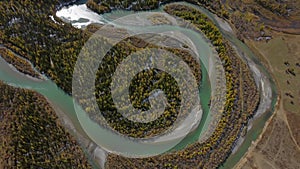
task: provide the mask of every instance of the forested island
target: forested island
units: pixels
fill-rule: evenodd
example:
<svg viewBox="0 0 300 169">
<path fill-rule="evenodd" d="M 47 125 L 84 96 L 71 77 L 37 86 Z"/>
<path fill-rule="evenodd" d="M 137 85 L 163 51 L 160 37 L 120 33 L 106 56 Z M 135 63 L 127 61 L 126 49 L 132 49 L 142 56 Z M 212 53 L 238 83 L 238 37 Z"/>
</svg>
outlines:
<svg viewBox="0 0 300 169">
<path fill-rule="evenodd" d="M 259 93 L 249 69 L 230 46 L 228 41 L 225 40 L 218 29 L 204 14 L 193 8 L 182 5 L 171 4 L 173 5 L 167 5 L 164 9 L 167 13 L 184 19 L 191 22 L 202 32 L 203 32 L 216 48 L 226 73 L 226 81 L 227 91 L 225 107 L 223 111 L 223 115 L 217 126 L 217 128 L 211 137 L 205 143 L 195 143 L 186 147 L 184 150 L 176 152 L 149 158 L 137 159 L 130 159 L 115 155 L 110 155 L 106 164 L 106 168 L 126 168 L 134 166 L 136 169 L 141 167 L 146 168 L 218 168 L 226 159 L 230 155 L 236 139 L 240 136 L 243 128 L 247 125 L 248 121 L 254 114 L 259 102 Z"/>
<path fill-rule="evenodd" d="M 181 101 L 181 94 L 177 82 L 166 72 L 156 69 L 145 70 L 136 75 L 132 80 L 129 91 L 132 104 L 135 108 L 145 111 L 150 109 L 150 104 L 149 99 L 150 92 L 156 89 L 160 89 L 166 93 L 169 105 L 158 119 L 149 123 L 133 123 L 118 112 L 113 102 L 110 85 L 112 82 L 112 75 L 116 70 L 117 66 L 132 53 L 140 51 L 147 48 L 154 49 L 162 49 L 170 52 L 185 61 L 192 70 L 193 75 L 195 76 L 198 83 L 198 87 L 200 86 L 201 76 L 201 67 L 200 62 L 195 59 L 191 54 L 189 50 L 180 48 L 162 47 L 149 43 L 137 37 L 130 37 L 116 44 L 105 57 L 100 65 L 98 70 L 95 84 L 96 86 L 96 96 L 100 111 L 111 127 L 123 134 L 133 137 L 139 137 L 141 138 L 153 136 L 169 128 L 177 119 Z M 88 112 L 94 119 L 100 123 L 99 119 L 97 120 L 97 112 L 93 112 L 91 107 Z M 147 53 L 141 53 L 144 55 L 151 55 L 151 50 Z M 121 92 L 127 89 L 124 87 L 123 89 L 119 89 Z M 131 66 L 125 69 L 131 71 Z M 173 63 L 175 66 L 177 63 Z"/>
</svg>

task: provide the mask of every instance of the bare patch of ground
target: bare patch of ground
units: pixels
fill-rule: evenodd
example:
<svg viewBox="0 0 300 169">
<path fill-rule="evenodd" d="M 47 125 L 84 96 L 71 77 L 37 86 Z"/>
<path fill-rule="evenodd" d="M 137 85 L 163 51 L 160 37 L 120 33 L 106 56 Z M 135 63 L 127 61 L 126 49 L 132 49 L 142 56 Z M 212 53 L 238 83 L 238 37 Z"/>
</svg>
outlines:
<svg viewBox="0 0 300 169">
<path fill-rule="evenodd" d="M 288 126 L 280 116 L 277 111 L 275 115 L 269 124 L 261 138 L 254 148 L 250 150 L 244 158 L 240 162 L 235 168 L 240 169 L 251 169 L 255 168 L 260 169 L 296 169 L 300 168 L 300 163 L 299 161 L 300 157 L 300 153 L 299 148 L 294 142 L 290 134 Z"/>
<path fill-rule="evenodd" d="M 290 112 L 286 112 L 287 120 L 289 123 L 289 124 L 291 131 L 292 134 L 298 147 L 300 146 L 300 115 L 295 113 Z"/>
</svg>

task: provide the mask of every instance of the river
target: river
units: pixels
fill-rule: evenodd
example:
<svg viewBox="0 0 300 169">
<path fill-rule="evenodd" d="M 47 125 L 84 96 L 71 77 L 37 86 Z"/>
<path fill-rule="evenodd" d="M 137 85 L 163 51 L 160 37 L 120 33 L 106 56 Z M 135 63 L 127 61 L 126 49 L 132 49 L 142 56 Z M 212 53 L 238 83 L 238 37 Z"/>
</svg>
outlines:
<svg viewBox="0 0 300 169">
<path fill-rule="evenodd" d="M 226 26 L 210 12 L 200 7 L 196 7 L 199 9 L 214 21 L 215 24 L 219 27 L 223 34 L 237 49 L 243 59 L 252 65 L 253 70 L 259 70 L 259 75 L 256 75 L 256 80 L 257 84 L 261 86 L 261 90 L 265 89 L 266 95 L 263 94 L 262 97 L 268 98 L 271 102 L 269 106 L 267 102 L 261 104 L 260 109 L 264 111 L 257 115 L 252 122 L 252 126 L 250 130 L 248 130 L 243 142 L 227 160 L 222 168 L 232 168 L 240 159 L 244 155 L 248 148 L 255 139 L 257 139 L 262 130 L 265 123 L 271 115 L 274 110 L 274 107 L 277 97 L 274 84 L 266 69 L 261 64 L 248 47 L 237 39 L 228 28 L 228 25 Z M 82 128 L 78 120 L 74 109 L 73 98 L 66 94 L 60 89 L 50 80 L 38 81 L 18 73 L 1 58 L 0 61 L 0 79 L 5 82 L 13 86 L 34 90 L 43 95 L 50 101 L 53 106 L 58 108 L 68 116 L 74 127 L 74 131 L 79 133 L 86 138 L 88 138 L 85 132 Z M 87 9 L 83 2 L 66 7 L 64 7 L 57 12 L 57 16 L 61 17 L 66 21 L 70 22 L 76 27 L 81 28 L 91 23 L 106 23 L 116 18 L 133 13 L 132 11 L 128 11 L 120 10 L 114 11 L 110 14 L 99 15 Z M 183 148 L 188 144 L 195 142 L 200 135 L 202 131 L 209 122 L 210 121 L 207 117 L 209 110 L 208 104 L 210 96 L 210 84 L 207 78 L 208 73 L 204 71 L 204 75 L 202 79 L 202 84 L 200 91 L 200 95 L 203 114 L 199 127 L 192 133 L 185 138 L 181 143 L 176 146 L 174 150 L 177 150 Z M 201 54 L 205 50 L 210 57 L 211 54 L 211 48 L 203 43 L 203 39 L 197 43 L 202 43 Z M 198 36 L 191 31 L 185 30 L 196 37 Z M 136 147 L 130 146 L 129 148 L 136 149 Z M 161 8 L 155 11 L 162 11 L 162 8 Z M 102 151 L 102 158 L 105 158 Z M 157 149 L 162 149 L 158 145 Z M 94 149 L 98 150 L 95 146 Z M 146 149 L 140 149 L 144 151 Z"/>
</svg>

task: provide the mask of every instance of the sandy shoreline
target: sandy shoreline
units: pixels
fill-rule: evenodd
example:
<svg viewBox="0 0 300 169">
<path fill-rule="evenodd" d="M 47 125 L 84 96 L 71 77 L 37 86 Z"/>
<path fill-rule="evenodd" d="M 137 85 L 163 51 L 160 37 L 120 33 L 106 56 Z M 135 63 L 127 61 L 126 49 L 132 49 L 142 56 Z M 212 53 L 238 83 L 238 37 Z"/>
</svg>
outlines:
<svg viewBox="0 0 300 169">
<path fill-rule="evenodd" d="M 95 143 L 85 136 L 78 131 L 72 122 L 72 120 L 59 108 L 53 104 L 50 100 L 46 98 L 47 101 L 55 111 L 60 120 L 62 124 L 75 138 L 82 147 L 86 150 L 88 154 L 96 164 L 102 168 L 104 168 L 105 163 L 108 153 L 95 144 Z"/>
<path fill-rule="evenodd" d="M 234 44 L 231 44 L 234 48 L 239 57 L 246 62 L 250 69 L 252 73 L 255 80 L 256 84 L 260 91 L 260 102 L 258 108 L 255 113 L 254 117 L 249 120 L 247 126 L 248 126 L 247 131 L 248 131 L 252 128 L 253 124 L 253 122 L 263 114 L 267 112 L 271 107 L 272 99 L 271 101 L 272 96 L 272 92 L 271 88 L 270 83 L 265 75 L 261 73 L 253 61 L 251 60 L 241 52 L 238 49 Z M 237 151 L 244 141 L 245 137 L 242 137 L 242 136 L 236 141 L 236 145 L 232 151 L 232 154 L 236 153 Z"/>
<path fill-rule="evenodd" d="M 240 168 L 249 160 L 246 157 L 253 151 L 261 140 L 263 135 L 265 134 L 265 132 L 267 129 L 270 123 L 273 120 L 274 116 L 278 113 L 276 113 L 279 109 L 279 105 L 280 99 L 278 99 L 276 103 L 276 109 L 272 115 L 267 121 L 265 124 L 263 129 L 261 133 L 258 138 L 254 141 L 252 141 L 252 143 L 245 154 L 243 156 L 240 160 L 234 167 L 235 168 Z"/>
<path fill-rule="evenodd" d="M 253 118 L 252 118 L 248 121 L 247 128 L 248 126 L 247 131 L 248 131 L 252 128 L 253 124 L 253 122 L 263 114 L 267 112 L 271 107 L 272 99 L 271 101 L 272 96 L 272 92 L 269 80 L 268 79 L 257 67 L 255 63 L 244 54 L 244 52 L 240 51 L 238 47 L 231 42 L 231 46 L 232 46 L 237 54 L 249 67 L 255 80 L 256 85 L 258 88 L 260 92 L 260 100 L 258 108 L 255 113 Z M 214 15 L 215 20 L 217 21 L 219 25 L 223 30 L 228 32 L 234 36 L 234 32 L 229 23 L 222 19 L 217 16 Z M 241 137 L 237 139 L 236 144 L 232 151 L 232 154 L 235 154 L 243 143 L 245 139 L 245 136 L 239 136 Z M 259 135 L 261 136 L 263 132 Z"/>
</svg>

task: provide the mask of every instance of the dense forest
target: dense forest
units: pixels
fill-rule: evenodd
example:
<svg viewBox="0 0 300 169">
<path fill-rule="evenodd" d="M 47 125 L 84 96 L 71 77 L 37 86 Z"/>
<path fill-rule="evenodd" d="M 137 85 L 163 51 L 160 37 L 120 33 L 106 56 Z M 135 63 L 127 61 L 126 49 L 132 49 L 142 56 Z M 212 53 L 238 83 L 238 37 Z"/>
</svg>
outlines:
<svg viewBox="0 0 300 169">
<path fill-rule="evenodd" d="M 253 116 L 259 101 L 259 94 L 253 78 L 246 64 L 237 56 L 235 52 L 226 40 L 222 36 L 217 27 L 204 15 L 195 9 L 193 8 L 182 5 L 173 5 L 175 4 L 165 6 L 165 11 L 170 14 L 184 19 L 194 24 L 197 28 L 203 32 L 216 48 L 226 73 L 226 82 L 227 90 L 226 101 L 221 120 L 219 121 L 216 129 L 210 138 L 206 141 L 202 143 L 195 143 L 188 146 L 183 150 L 171 153 L 148 158 L 136 159 L 127 158 L 116 155 L 109 155 L 106 165 L 107 168 L 173 168 L 217 168 L 223 163 L 230 154 L 245 125 L 247 125 L 249 119 Z"/>
<path fill-rule="evenodd" d="M 69 94 L 71 94 L 71 85 L 73 68 L 75 64 L 77 56 L 79 53 L 84 43 L 89 37 L 88 33 L 77 29 L 66 23 L 62 22 L 59 18 L 55 17 L 55 8 L 61 4 L 57 1 L 16 1 L 6 0 L 4 1 L 0 1 L 0 40 L 4 46 L 19 54 L 32 62 L 39 72 L 49 77 L 60 87 Z M 54 16 L 55 21 L 51 20 L 51 16 Z"/>
<path fill-rule="evenodd" d="M 88 37 L 87 33 L 74 28 L 69 24 L 62 22 L 59 18 L 55 17 L 55 9 L 64 4 L 71 1 L 13 1 L 8 0 L 4 1 L 0 1 L 0 43 L 5 47 L 0 50 L 0 54 L 5 60 L 13 65 L 21 72 L 36 77 L 40 76 L 32 69 L 30 64 L 23 59 L 19 58 L 16 54 L 26 58 L 41 72 L 49 77 L 68 93 L 71 93 L 71 81 L 73 68 L 78 54 L 83 44 Z M 91 168 L 83 151 L 74 138 L 64 129 L 54 111 L 43 97 L 31 91 L 12 88 L 0 82 L 1 93 L 0 100 L 1 107 L 0 112 L 0 168 Z"/>
<path fill-rule="evenodd" d="M 0 168 L 71 168 L 91 168 L 83 151 L 74 138 L 64 129 L 54 111 L 42 96 L 32 91 L 14 88 L 7 85 L 0 81 L 0 164 Z"/>
<path fill-rule="evenodd" d="M 88 0 L 86 4 L 89 8 L 98 13 L 101 14 L 106 13 L 104 12 L 109 12 L 114 9 L 122 9 L 138 11 L 145 10 L 155 9 L 159 7 L 159 5 L 171 2 L 175 2 L 179 0 L 124 0 L 120 1 L 110 0 Z M 221 16 L 223 16 L 228 19 L 228 14 L 225 10 L 220 0 L 184 0 L 187 2 L 198 5 L 203 6 L 204 6 L 209 9 Z"/>
<path fill-rule="evenodd" d="M 0 56 L 7 62 L 12 65 L 19 71 L 27 75 L 28 75 L 32 76 L 30 77 L 41 78 L 39 73 L 35 71 L 33 67 L 29 62 L 22 58 L 18 56 L 17 56 L 11 51 L 5 48 L 0 48 Z"/>
<path fill-rule="evenodd" d="M 137 109 L 145 111 L 150 109 L 150 103 L 149 99 L 150 93 L 156 89 L 162 90 L 166 95 L 168 105 L 162 116 L 154 121 L 146 123 L 133 122 L 133 121 L 126 118 L 118 112 L 112 97 L 112 90 L 111 88 L 112 78 L 119 64 L 129 56 L 134 53 L 134 54 L 145 55 L 150 56 L 154 54 L 150 49 L 162 49 L 175 55 L 186 63 L 190 68 L 196 80 L 198 87 L 199 87 L 201 79 L 201 68 L 200 61 L 193 56 L 190 50 L 182 48 L 162 47 L 152 44 L 138 37 L 130 37 L 118 43 L 107 53 L 98 66 L 99 67 L 96 75 L 95 86 L 96 91 L 81 90 L 78 96 L 76 92 L 74 97 L 78 98 L 78 101 L 94 121 L 103 125 L 103 120 L 93 105 L 89 103 L 90 98 L 88 93 L 95 93 L 99 110 L 100 108 L 101 113 L 112 128 L 120 133 L 133 137 L 148 137 L 156 135 L 171 127 L 174 122 L 177 118 L 178 113 L 182 99 L 178 85 L 174 78 L 164 71 L 153 69 L 147 70 L 147 68 L 142 72 L 134 76 L 130 85 L 118 89 L 118 93 L 123 93 L 128 88 L 130 89 L 130 93 L 131 104 Z M 137 63 L 132 63 L 132 65 L 126 68 L 126 72 L 132 71 L 135 67 Z M 82 74 L 79 78 L 84 77 L 85 79 L 90 76 Z M 128 109 L 128 105 L 124 105 L 122 110 L 126 111 L 126 106 Z M 168 61 L 168 64 L 175 66 L 177 63 L 170 64 L 173 62 Z M 117 81 L 121 83 L 123 79 L 120 77 Z M 95 54 L 89 54 L 85 57 L 93 56 Z M 82 78 L 77 81 L 87 81 Z M 147 63 L 151 60 L 146 60 L 143 62 Z M 98 44 L 95 40 L 92 44 Z M 95 59 L 94 57 L 87 60 Z M 85 73 L 82 69 L 81 73 Z"/>
<path fill-rule="evenodd" d="M 160 1 L 156 0 L 149 0 L 145 1 L 141 0 L 134 1 L 136 0 L 125 0 L 121 1 L 107 0 L 88 0 L 87 3 L 87 5 L 88 7 L 96 12 L 101 14 L 105 12 L 109 12 L 110 10 L 115 8 L 133 10 L 137 11 L 140 10 L 146 10 L 158 8 Z"/>
</svg>

